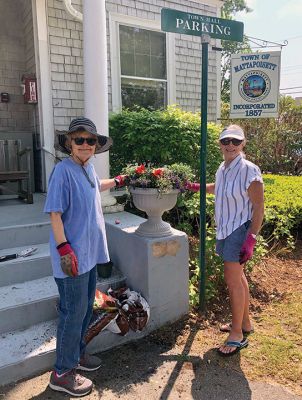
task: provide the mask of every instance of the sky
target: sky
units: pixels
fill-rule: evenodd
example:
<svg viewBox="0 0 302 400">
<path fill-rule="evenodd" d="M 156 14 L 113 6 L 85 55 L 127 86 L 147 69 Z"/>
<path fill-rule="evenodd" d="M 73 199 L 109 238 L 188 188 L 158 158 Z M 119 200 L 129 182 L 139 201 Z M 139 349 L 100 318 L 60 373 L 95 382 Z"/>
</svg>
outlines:
<svg viewBox="0 0 302 400">
<path fill-rule="evenodd" d="M 254 11 L 247 13 L 240 12 L 236 14 L 235 20 L 244 22 L 244 34 L 252 37 L 283 44 L 286 39 L 289 43 L 282 48 L 281 59 L 280 92 L 295 97 L 302 97 L 302 0 L 246 0 L 247 5 Z M 253 51 L 279 51 L 281 47 L 270 47 L 262 50 L 253 48 Z M 250 42 L 251 47 L 256 46 L 255 44 Z"/>
</svg>

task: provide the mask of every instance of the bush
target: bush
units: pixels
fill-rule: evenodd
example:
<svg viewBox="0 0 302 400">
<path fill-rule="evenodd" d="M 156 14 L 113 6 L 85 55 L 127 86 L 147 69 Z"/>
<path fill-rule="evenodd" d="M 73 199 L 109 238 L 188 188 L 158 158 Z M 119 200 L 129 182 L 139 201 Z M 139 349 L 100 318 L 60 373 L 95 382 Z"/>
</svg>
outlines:
<svg viewBox="0 0 302 400">
<path fill-rule="evenodd" d="M 164 215 L 164 219 L 170 222 L 177 229 L 185 231 L 189 235 L 190 249 L 190 261 L 189 259 L 190 275 L 189 287 L 190 303 L 193 306 L 197 306 L 199 299 L 199 290 L 198 286 L 199 280 L 199 228 L 200 206 L 200 198 L 199 193 L 185 193 L 178 197 L 177 205 L 171 210 Z M 216 233 L 214 221 L 214 195 L 208 195 L 206 199 L 207 215 L 207 231 L 205 247 L 206 251 L 206 296 L 208 300 L 212 298 L 216 295 L 219 284 L 223 282 L 223 270 L 221 258 L 216 255 L 215 249 L 216 239 Z"/>
<path fill-rule="evenodd" d="M 109 123 L 110 135 L 113 139 L 114 145 L 110 153 L 111 176 L 118 174 L 128 163 L 143 163 L 148 161 L 155 164 L 162 165 L 169 165 L 175 163 L 183 163 L 189 165 L 197 177 L 200 175 L 200 117 L 199 113 L 186 112 L 174 106 L 162 111 L 153 111 L 142 109 L 135 111 L 124 110 L 120 113 L 111 115 Z M 221 127 L 212 123 L 208 123 L 207 176 L 207 180 L 213 180 L 216 171 L 222 159 L 217 143 L 218 138 Z"/>
<path fill-rule="evenodd" d="M 302 176 L 284 176 L 267 174 L 263 176 L 265 187 L 265 199 L 266 209 L 276 209 L 281 215 L 286 215 L 293 218 L 293 222 L 292 227 L 298 227 L 302 222 Z"/>
<path fill-rule="evenodd" d="M 302 176 L 293 176 L 264 175 L 265 193 L 265 216 L 264 225 L 262 231 L 265 239 L 273 250 L 276 246 L 280 246 L 280 242 L 286 242 L 287 247 L 291 248 L 294 246 L 295 238 L 295 233 L 301 232 L 302 226 Z"/>
</svg>

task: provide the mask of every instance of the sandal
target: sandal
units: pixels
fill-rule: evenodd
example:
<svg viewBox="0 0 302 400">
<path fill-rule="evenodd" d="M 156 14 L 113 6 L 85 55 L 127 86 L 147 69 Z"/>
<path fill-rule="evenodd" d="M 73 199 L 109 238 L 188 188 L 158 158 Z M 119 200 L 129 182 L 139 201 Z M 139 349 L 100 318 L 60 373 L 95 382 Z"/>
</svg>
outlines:
<svg viewBox="0 0 302 400">
<path fill-rule="evenodd" d="M 221 332 L 224 332 L 229 333 L 231 330 L 232 324 L 230 323 L 222 325 L 221 324 L 220 328 L 219 328 Z M 242 328 L 242 332 L 244 335 L 248 335 L 254 333 L 254 328 L 252 328 L 252 329 L 248 331 L 243 329 Z"/>
<path fill-rule="evenodd" d="M 217 350 L 218 354 L 223 357 L 228 357 L 233 355 L 241 351 L 241 349 L 242 349 L 248 346 L 248 340 L 249 339 L 245 338 L 241 341 L 228 341 L 223 345 L 230 347 L 235 347 L 235 349 L 233 351 L 229 352 L 226 353 L 219 349 L 218 347 Z"/>
</svg>

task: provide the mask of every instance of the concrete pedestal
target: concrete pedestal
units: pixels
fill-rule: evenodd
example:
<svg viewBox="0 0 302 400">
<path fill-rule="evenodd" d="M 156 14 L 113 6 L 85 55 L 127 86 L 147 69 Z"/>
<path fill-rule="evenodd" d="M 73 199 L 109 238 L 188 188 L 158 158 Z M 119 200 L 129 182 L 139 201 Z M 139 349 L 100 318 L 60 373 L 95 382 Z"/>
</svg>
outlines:
<svg viewBox="0 0 302 400">
<path fill-rule="evenodd" d="M 139 224 L 145 221 L 145 219 L 126 212 L 105 215 L 106 227 L 110 256 L 113 262 L 127 278 L 127 285 L 144 296 L 150 305 L 151 314 L 148 326 L 149 331 L 176 320 L 187 313 L 189 309 L 189 293 L 188 289 L 189 269 L 188 265 L 189 257 L 187 234 L 172 228 L 172 235 L 164 238 L 150 238 L 139 236 L 135 232 Z"/>
</svg>

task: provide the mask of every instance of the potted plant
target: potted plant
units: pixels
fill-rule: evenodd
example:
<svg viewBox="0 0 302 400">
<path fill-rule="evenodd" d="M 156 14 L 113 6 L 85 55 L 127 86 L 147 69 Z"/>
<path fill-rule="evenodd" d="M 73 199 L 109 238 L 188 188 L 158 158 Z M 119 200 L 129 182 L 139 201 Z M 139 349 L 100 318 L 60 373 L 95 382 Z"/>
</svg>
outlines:
<svg viewBox="0 0 302 400">
<path fill-rule="evenodd" d="M 168 166 L 160 167 L 149 164 L 143 164 L 139 165 L 135 164 L 128 165 L 123 171 L 127 178 L 126 182 L 132 197 L 134 205 L 139 209 L 146 212 L 148 216 L 148 220 L 140 225 L 135 232 L 141 236 L 154 237 L 162 237 L 171 235 L 172 232 L 170 224 L 162 220 L 163 213 L 173 208 L 177 201 L 178 194 L 189 188 L 193 175 L 189 166 L 180 163 Z"/>
</svg>

